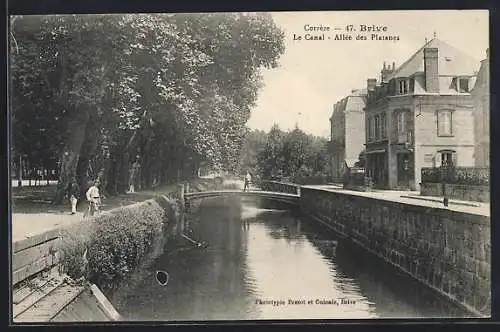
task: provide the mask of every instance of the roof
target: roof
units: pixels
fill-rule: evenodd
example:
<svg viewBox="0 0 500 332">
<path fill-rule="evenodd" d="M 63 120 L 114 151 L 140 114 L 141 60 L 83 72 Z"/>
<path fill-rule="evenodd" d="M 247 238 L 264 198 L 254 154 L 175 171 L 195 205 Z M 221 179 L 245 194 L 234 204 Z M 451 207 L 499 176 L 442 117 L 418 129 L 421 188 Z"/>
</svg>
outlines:
<svg viewBox="0 0 500 332">
<path fill-rule="evenodd" d="M 343 113 L 347 111 L 357 110 L 362 111 L 366 104 L 367 88 L 363 89 L 353 89 L 349 95 L 343 98 L 334 105 L 334 110 L 332 115 L 338 112 Z"/>
<path fill-rule="evenodd" d="M 481 89 L 484 91 L 480 91 L 484 93 L 489 93 L 489 78 L 490 74 L 489 69 L 489 60 L 488 58 L 481 61 L 481 66 L 478 73 L 477 78 L 477 79 L 472 90 L 473 95 L 474 94 L 478 93 Z"/>
<path fill-rule="evenodd" d="M 449 76 L 468 75 L 472 76 L 476 75 L 480 62 L 462 51 L 436 38 L 434 38 L 425 44 L 405 62 L 401 65 L 390 75 L 388 79 L 400 77 L 409 77 L 415 73 L 424 72 L 424 48 L 438 48 L 438 68 L 440 76 Z"/>
</svg>

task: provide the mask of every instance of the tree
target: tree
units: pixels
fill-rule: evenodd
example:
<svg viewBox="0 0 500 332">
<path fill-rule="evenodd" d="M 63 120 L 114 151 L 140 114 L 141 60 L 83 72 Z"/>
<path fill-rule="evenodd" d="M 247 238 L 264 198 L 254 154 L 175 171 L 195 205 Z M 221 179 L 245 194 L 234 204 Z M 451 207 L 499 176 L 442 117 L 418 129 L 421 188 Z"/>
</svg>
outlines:
<svg viewBox="0 0 500 332">
<path fill-rule="evenodd" d="M 54 203 L 60 202 L 69 181 L 76 177 L 83 191 L 91 179 L 100 178 L 104 190 L 111 194 L 125 192 L 129 187 L 131 166 L 140 163 L 137 178 L 144 187 L 171 182 L 195 175 L 201 163 L 232 171 L 237 169 L 247 121 L 262 84 L 260 70 L 277 66 L 277 60 L 284 50 L 283 35 L 268 14 L 207 14 L 66 15 L 18 17 L 12 24 L 12 31 L 17 45 L 16 52 L 11 48 L 13 86 L 14 147 L 17 154 L 30 154 L 34 143 L 39 141 L 36 151 L 44 151 L 44 155 L 33 155 L 33 161 L 51 163 L 58 158 L 59 170 L 58 188 Z M 44 141 L 42 135 L 51 138 Z"/>
</svg>

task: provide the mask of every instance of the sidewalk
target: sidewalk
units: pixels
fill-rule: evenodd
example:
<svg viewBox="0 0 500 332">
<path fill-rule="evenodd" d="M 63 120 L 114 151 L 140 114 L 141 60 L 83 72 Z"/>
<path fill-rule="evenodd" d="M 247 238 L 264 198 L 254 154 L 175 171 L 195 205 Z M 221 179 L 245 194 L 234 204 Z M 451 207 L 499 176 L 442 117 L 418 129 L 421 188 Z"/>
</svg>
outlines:
<svg viewBox="0 0 500 332">
<path fill-rule="evenodd" d="M 397 202 L 412 205 L 417 205 L 427 207 L 437 208 L 460 212 L 482 215 L 485 216 L 490 217 L 490 203 L 471 202 L 467 202 L 455 200 L 449 200 L 449 204 L 447 207 L 443 205 L 441 197 L 420 196 L 417 192 L 407 191 L 385 190 L 374 190 L 370 192 L 364 192 L 344 189 L 335 185 L 308 185 L 303 187 L 323 190 L 335 192 L 341 192 L 353 195 L 374 198 L 382 200 Z"/>
<path fill-rule="evenodd" d="M 12 188 L 12 204 L 11 208 L 12 212 L 11 226 L 13 243 L 53 229 L 67 226 L 82 220 L 84 212 L 89 208 L 85 200 L 79 200 L 77 208 L 77 214 L 71 215 L 69 202 L 66 204 L 54 206 L 50 204 L 56 189 L 55 185 L 31 187 Z M 151 190 L 147 190 L 116 196 L 105 197 L 102 201 L 103 204 L 101 210 L 105 211 L 122 206 L 129 205 L 149 199 L 161 194 L 172 192 L 177 189 L 177 184 L 173 184 L 155 188 Z"/>
</svg>

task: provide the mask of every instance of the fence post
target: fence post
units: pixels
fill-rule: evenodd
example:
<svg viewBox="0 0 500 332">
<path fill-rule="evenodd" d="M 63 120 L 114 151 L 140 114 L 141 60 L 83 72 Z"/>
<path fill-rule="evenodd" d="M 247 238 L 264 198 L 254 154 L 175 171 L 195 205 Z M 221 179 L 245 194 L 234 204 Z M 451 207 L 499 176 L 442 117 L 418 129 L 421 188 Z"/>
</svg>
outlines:
<svg viewBox="0 0 500 332">
<path fill-rule="evenodd" d="M 446 191 L 446 179 L 449 172 L 448 171 L 448 167 L 442 166 L 442 188 L 443 200 L 443 204 L 444 206 L 448 206 L 448 199 Z"/>
</svg>

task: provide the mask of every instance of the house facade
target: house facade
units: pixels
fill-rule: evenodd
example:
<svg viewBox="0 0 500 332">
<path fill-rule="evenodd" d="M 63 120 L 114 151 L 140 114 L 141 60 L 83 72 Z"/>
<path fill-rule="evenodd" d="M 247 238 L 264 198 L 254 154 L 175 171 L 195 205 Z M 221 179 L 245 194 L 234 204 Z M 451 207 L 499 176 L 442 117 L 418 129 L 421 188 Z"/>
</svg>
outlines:
<svg viewBox="0 0 500 332">
<path fill-rule="evenodd" d="M 489 167 L 490 157 L 489 141 L 490 137 L 489 129 L 490 123 L 489 119 L 490 109 L 490 94 L 489 79 L 490 75 L 489 70 L 489 50 L 486 51 L 486 59 L 481 61 L 481 65 L 472 93 L 474 105 L 474 123 L 475 143 L 474 158 L 476 167 Z"/>
<path fill-rule="evenodd" d="M 384 66 L 379 83 L 374 77 L 367 80 L 368 99 L 365 109 L 366 135 L 366 165 L 367 175 L 372 177 L 375 187 L 388 189 L 419 190 L 422 168 L 451 164 L 458 166 L 474 166 L 474 155 L 473 101 L 470 91 L 475 83 L 479 62 L 457 49 L 436 38 L 425 44 L 405 62 L 397 68 Z"/>
<path fill-rule="evenodd" d="M 331 160 L 332 180 L 338 182 L 342 180 L 346 163 L 350 167 L 357 161 L 360 153 L 364 148 L 365 140 L 365 117 L 364 108 L 366 104 L 366 89 L 352 90 L 350 95 L 337 102 L 334 106 L 333 112 L 330 118 L 331 130 L 331 140 L 330 144 Z"/>
</svg>

